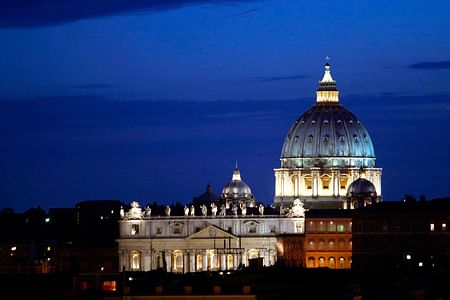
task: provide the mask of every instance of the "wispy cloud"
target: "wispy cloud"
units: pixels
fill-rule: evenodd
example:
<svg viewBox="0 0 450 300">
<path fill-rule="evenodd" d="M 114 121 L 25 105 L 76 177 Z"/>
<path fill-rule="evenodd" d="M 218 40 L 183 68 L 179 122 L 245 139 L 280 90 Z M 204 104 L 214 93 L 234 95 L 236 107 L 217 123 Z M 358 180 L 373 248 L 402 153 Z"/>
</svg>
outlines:
<svg viewBox="0 0 450 300">
<path fill-rule="evenodd" d="M 421 62 L 413 64 L 407 66 L 408 68 L 417 69 L 450 69 L 450 60 L 446 61 L 432 62 Z"/>
<path fill-rule="evenodd" d="M 226 18 L 238 17 L 254 13 L 260 10 L 258 9 L 251 9 L 247 10 L 244 11 L 240 12 L 239 12 L 235 14 L 231 14 L 224 17 Z"/>
<path fill-rule="evenodd" d="M 264 77 L 258 77 L 254 78 L 258 81 L 263 82 L 279 81 L 292 80 L 304 79 L 307 78 L 306 76 L 302 75 L 293 75 L 291 76 L 282 76 Z"/>
<path fill-rule="evenodd" d="M 105 89 L 116 88 L 117 86 L 118 85 L 108 84 L 80 84 L 78 85 L 72 85 L 71 88 L 80 89 Z"/>
<path fill-rule="evenodd" d="M 35 0 L 28 0 L 26 1 L 0 1 L 0 28 L 23 28 L 53 26 L 85 19 L 111 16 L 142 12 L 150 12 L 170 10 L 193 5 L 219 5 L 246 2 L 254 2 L 258 0 L 129 0 L 125 1 L 121 0 L 96 1 L 88 0 L 71 0 L 57 1 Z M 242 13 L 250 13 L 254 11 L 250 10 Z"/>
</svg>

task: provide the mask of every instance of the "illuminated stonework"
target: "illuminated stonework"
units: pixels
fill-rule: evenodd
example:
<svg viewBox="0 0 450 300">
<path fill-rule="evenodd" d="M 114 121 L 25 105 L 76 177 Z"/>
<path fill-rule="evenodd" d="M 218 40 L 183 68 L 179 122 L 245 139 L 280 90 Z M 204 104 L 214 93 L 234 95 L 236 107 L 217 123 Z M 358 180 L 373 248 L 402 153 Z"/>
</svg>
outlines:
<svg viewBox="0 0 450 300">
<path fill-rule="evenodd" d="M 284 204 L 290 206 L 296 198 L 304 202 L 306 208 L 350 208 L 345 198 L 350 184 L 362 176 L 374 184 L 379 199 L 381 199 L 381 168 L 375 167 L 375 154 L 373 145 L 369 134 L 361 122 L 349 111 L 339 103 L 339 93 L 336 87 L 336 82 L 332 77 L 328 62 L 325 66 L 325 72 L 317 91 L 316 104 L 297 119 L 292 126 L 287 135 L 284 142 L 281 155 L 281 167 L 274 170 L 275 174 L 275 197 L 274 201 L 276 205 Z"/>
<path fill-rule="evenodd" d="M 120 268 L 125 271 L 148 271 L 162 268 L 169 272 L 185 273 L 190 272 L 228 270 L 236 270 L 242 267 L 249 266 L 252 260 L 260 261 L 263 266 L 273 266 L 277 260 L 277 235 L 286 233 L 300 235 L 304 233 L 304 211 L 302 205 L 298 204 L 291 209 L 276 215 L 264 215 L 264 211 L 254 208 L 256 214 L 248 215 L 231 213 L 230 209 L 226 215 L 214 215 L 209 212 L 205 215 L 162 216 L 146 215 L 142 212 L 140 215 L 129 213 L 137 206 L 135 205 L 127 212 L 119 223 L 120 227 L 120 239 L 118 239 Z"/>
</svg>

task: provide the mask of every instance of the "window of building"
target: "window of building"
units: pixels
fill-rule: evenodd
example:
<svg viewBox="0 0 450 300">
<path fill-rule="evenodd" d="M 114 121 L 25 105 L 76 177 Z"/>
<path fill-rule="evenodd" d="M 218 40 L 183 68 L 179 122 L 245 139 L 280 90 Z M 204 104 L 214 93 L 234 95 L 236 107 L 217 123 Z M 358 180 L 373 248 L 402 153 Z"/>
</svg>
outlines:
<svg viewBox="0 0 450 300">
<path fill-rule="evenodd" d="M 313 240 L 309 240 L 308 245 L 308 246 L 310 250 L 314 250 L 315 248 L 315 244 Z"/>
<path fill-rule="evenodd" d="M 173 234 L 181 234 L 181 226 L 178 224 L 177 224 L 173 226 Z"/>
<path fill-rule="evenodd" d="M 336 267 L 335 263 L 335 259 L 334 257 L 330 257 L 328 263 L 328 267 L 330 268 L 334 268 Z"/>
<path fill-rule="evenodd" d="M 136 252 L 131 252 L 130 257 L 131 265 L 131 269 L 132 271 L 136 271 L 140 269 L 140 253 L 135 251 Z"/>
<path fill-rule="evenodd" d="M 328 225 L 328 231 L 331 232 L 336 232 L 336 224 L 332 221 L 330 221 Z"/>
<path fill-rule="evenodd" d="M 309 257 L 308 260 L 308 267 L 310 268 L 314 268 L 315 266 L 315 261 L 314 257 Z"/>
<path fill-rule="evenodd" d="M 203 259 L 202 255 L 197 255 L 196 258 L 196 270 L 198 271 L 202 271 L 203 263 Z"/>
<path fill-rule="evenodd" d="M 348 178 L 344 176 L 341 176 L 340 179 L 340 188 L 342 189 L 346 189 Z"/>
<path fill-rule="evenodd" d="M 201 227 L 195 227 L 195 232 L 199 232 L 201 229 Z"/>
<path fill-rule="evenodd" d="M 300 222 L 296 222 L 295 225 L 295 232 L 297 233 L 301 233 L 303 232 L 302 228 L 302 224 Z"/>
<path fill-rule="evenodd" d="M 312 188 L 312 177 L 304 177 L 305 185 L 306 189 L 311 190 Z"/>
<path fill-rule="evenodd" d="M 329 189 L 330 185 L 331 178 L 328 176 L 324 176 L 321 178 L 322 184 L 322 188 L 325 189 Z"/>
<path fill-rule="evenodd" d="M 442 223 L 442 231 L 446 231 L 447 227 L 446 223 Z"/>
<path fill-rule="evenodd" d="M 256 227 L 258 227 L 254 224 L 252 224 L 248 226 L 248 233 L 256 233 Z"/>
<path fill-rule="evenodd" d="M 339 260 L 339 268 L 345 268 L 345 259 L 344 257 L 340 257 Z"/>
<path fill-rule="evenodd" d="M 430 223 L 430 231 L 435 231 L 435 224 L 434 223 Z"/>
<path fill-rule="evenodd" d="M 334 250 L 335 248 L 335 244 L 334 240 L 329 240 L 328 245 L 328 249 L 330 250 Z"/>
<path fill-rule="evenodd" d="M 321 232 L 325 232 L 326 231 L 326 227 L 323 221 L 320 221 L 319 224 L 319 230 L 317 231 Z"/>
<path fill-rule="evenodd" d="M 337 227 L 337 231 L 340 232 L 344 232 L 345 231 L 345 227 L 344 224 L 338 224 Z"/>
<path fill-rule="evenodd" d="M 270 229 L 271 234 L 272 233 L 276 233 L 276 226 L 271 226 Z"/>
<path fill-rule="evenodd" d="M 157 227 L 156 232 L 156 234 L 162 234 L 162 227 Z"/>
<path fill-rule="evenodd" d="M 116 281 L 104 281 L 102 285 L 102 291 L 109 291 L 113 292 L 116 291 Z"/>
<path fill-rule="evenodd" d="M 319 263 L 319 267 L 325 267 L 325 258 L 323 257 L 319 257 L 319 261 L 318 259 Z"/>
<path fill-rule="evenodd" d="M 324 250 L 325 246 L 325 244 L 324 240 L 321 239 L 319 242 L 318 250 L 319 249 L 320 250 Z"/>
<path fill-rule="evenodd" d="M 139 234 L 139 224 L 131 224 L 131 235 L 135 235 Z"/>
<path fill-rule="evenodd" d="M 227 269 L 233 269 L 234 267 L 234 260 L 233 255 L 228 255 L 227 258 Z"/>
</svg>

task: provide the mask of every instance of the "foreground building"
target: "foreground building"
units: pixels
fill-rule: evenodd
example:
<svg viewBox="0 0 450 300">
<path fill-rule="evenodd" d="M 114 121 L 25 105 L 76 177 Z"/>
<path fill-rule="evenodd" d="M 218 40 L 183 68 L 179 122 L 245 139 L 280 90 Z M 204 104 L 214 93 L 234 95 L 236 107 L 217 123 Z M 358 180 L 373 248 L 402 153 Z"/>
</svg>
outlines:
<svg viewBox="0 0 450 300">
<path fill-rule="evenodd" d="M 288 215 L 264 215 L 264 210 L 262 206 L 257 209 L 248 208 L 229 210 L 223 209 L 217 214 L 215 210 L 205 207 L 199 211 L 194 207 L 186 208 L 186 214 L 179 216 L 172 216 L 168 207 L 164 216 L 152 216 L 146 209 L 142 210 L 137 202 L 133 202 L 131 208 L 120 222 L 119 257 L 120 265 L 123 271 L 148 271 L 162 268 L 170 272 L 188 272 L 230 270 L 234 270 L 254 264 L 265 266 L 274 265 L 277 259 L 277 235 L 284 233 L 291 233 L 302 234 L 304 230 L 304 210 L 301 202 L 296 203 Z"/>
</svg>

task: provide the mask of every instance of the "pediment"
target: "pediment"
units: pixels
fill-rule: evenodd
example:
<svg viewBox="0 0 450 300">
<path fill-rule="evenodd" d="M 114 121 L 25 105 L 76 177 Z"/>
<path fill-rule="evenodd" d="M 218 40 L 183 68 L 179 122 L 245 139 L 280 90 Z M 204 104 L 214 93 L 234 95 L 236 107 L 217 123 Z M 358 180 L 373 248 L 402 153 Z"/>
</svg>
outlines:
<svg viewBox="0 0 450 300">
<path fill-rule="evenodd" d="M 238 237 L 224 230 L 223 229 L 213 225 L 208 225 L 207 227 L 187 237 L 187 239 L 215 239 L 232 238 L 234 239 Z"/>
</svg>

